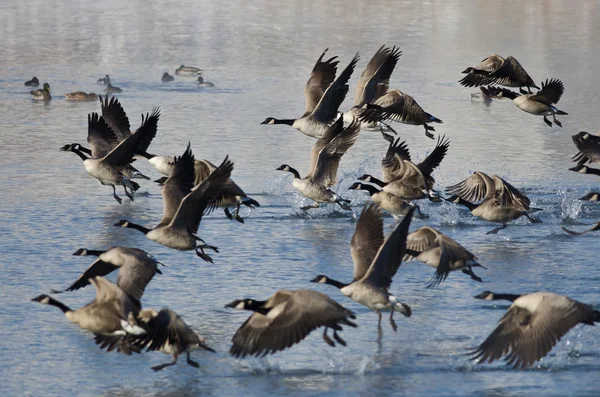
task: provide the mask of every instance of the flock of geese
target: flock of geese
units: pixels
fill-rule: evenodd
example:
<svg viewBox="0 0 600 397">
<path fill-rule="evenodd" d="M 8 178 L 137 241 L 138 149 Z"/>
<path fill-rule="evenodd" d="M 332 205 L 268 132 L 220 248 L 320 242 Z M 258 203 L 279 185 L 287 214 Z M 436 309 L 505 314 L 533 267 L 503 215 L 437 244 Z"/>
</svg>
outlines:
<svg viewBox="0 0 600 397">
<path fill-rule="evenodd" d="M 216 86 L 211 82 L 205 81 L 202 75 L 203 71 L 196 67 L 186 66 L 182 65 L 175 70 L 175 74 L 179 76 L 197 78 L 197 85 L 201 88 L 207 88 Z M 81 91 L 76 91 L 69 93 L 65 93 L 65 99 L 69 101 L 77 101 L 81 102 L 98 100 L 98 94 L 93 92 L 88 93 Z M 48 101 L 52 100 L 49 83 L 45 82 L 41 89 L 36 89 L 29 92 L 33 100 L 42 101 Z M 106 85 L 104 92 L 114 94 L 123 92 L 122 88 L 112 85 L 109 74 L 104 77 L 97 80 L 98 85 Z M 38 78 L 35 76 L 30 80 L 27 81 L 23 84 L 28 87 L 38 87 L 40 83 Z M 161 78 L 162 83 L 174 82 L 175 78 L 166 71 Z"/>
<path fill-rule="evenodd" d="M 345 111 L 338 111 L 349 90 L 349 80 L 359 60 L 358 52 L 337 77 L 338 57 L 327 58 L 325 50 L 317 60 L 304 89 L 306 104 L 305 113 L 297 119 L 268 118 L 261 124 L 290 126 L 315 140 L 307 173 L 303 179 L 298 171 L 285 163 L 276 169 L 293 174 L 292 187 L 315 204 L 300 208 L 305 211 L 330 203 L 351 211 L 350 201 L 332 190 L 341 159 L 355 143 L 361 130 L 378 129 L 390 144 L 381 162 L 381 179 L 365 173 L 349 189 L 367 191 L 372 199 L 363 206 L 349 246 L 355 274 L 348 284 L 325 275 L 317 275 L 311 282 L 334 286 L 344 295 L 378 314 L 378 338 L 382 338 L 382 312 L 389 311 L 389 325 L 396 331 L 395 312 L 411 317 L 412 307 L 399 301 L 390 291 L 392 280 L 403 261 L 418 260 L 436 269 L 427 287 L 434 287 L 445 280 L 451 272 L 460 271 L 479 283 L 483 280 L 472 269 L 483 268 L 474 254 L 450 237 L 427 225 L 410 232 L 412 216 L 424 217 L 415 200 L 446 201 L 466 206 L 472 215 L 500 225 L 487 233 L 499 233 L 509 222 L 523 216 L 537 224 L 529 198 L 503 178 L 478 171 L 446 189 L 447 198 L 434 189 L 433 171 L 442 163 L 451 141 L 439 135 L 435 147 L 421 163 L 414 163 L 406 143 L 386 132 L 396 133 L 389 121 L 422 127 L 427 137 L 434 138 L 432 124 L 443 121 L 422 109 L 413 97 L 389 86 L 390 77 L 402 53 L 395 47 L 382 46 L 367 64 L 358 81 L 353 107 Z M 142 116 L 141 125 L 134 131 L 118 98 L 100 97 L 100 112 L 88 115 L 87 148 L 78 142 L 64 145 L 61 150 L 79 155 L 88 174 L 112 189 L 115 200 L 123 203 L 115 188 L 120 187 L 132 202 L 139 185 L 134 179 L 150 180 L 131 165 L 135 157 L 146 158 L 163 177 L 155 181 L 162 185 L 163 216 L 152 229 L 123 219 L 114 226 L 136 229 L 157 243 L 176 250 L 193 251 L 204 261 L 213 262 L 207 250 L 218 253 L 218 248 L 205 242 L 198 234 L 202 218 L 217 208 L 223 208 L 226 216 L 243 223 L 240 206 L 259 207 L 231 178 L 234 163 L 227 157 L 218 165 L 195 159 L 190 143 L 179 157 L 149 154 L 150 145 L 157 133 L 161 110 L 156 108 Z M 185 354 L 189 365 L 198 366 L 189 356 L 195 350 L 215 351 L 172 310 L 143 308 L 141 302 L 146 286 L 160 270 L 161 262 L 138 248 L 116 247 L 104 251 L 79 248 L 73 255 L 98 257 L 69 287 L 51 293 L 74 291 L 93 284 L 97 297 L 86 306 L 74 310 L 45 293 L 32 300 L 60 308 L 69 321 L 94 334 L 96 343 L 103 349 L 130 354 L 158 350 L 173 357 L 173 361 L 152 368 L 157 371 L 176 363 L 179 356 Z M 231 302 L 226 307 L 254 312 L 234 334 L 230 353 L 235 357 L 262 356 L 283 350 L 303 340 L 311 331 L 323 327 L 323 340 L 330 346 L 347 344 L 340 334 L 344 327 L 357 327 L 355 314 L 321 292 L 301 288 L 295 291 L 279 290 L 266 300 L 242 299 Z M 568 297 L 548 292 L 505 294 L 486 291 L 474 297 L 485 300 L 510 300 L 512 304 L 488 338 L 469 353 L 479 362 L 490 362 L 502 358 L 516 368 L 527 368 L 546 355 L 569 330 L 579 323 L 590 325 L 600 321 L 600 311 Z M 555 107 L 565 89 L 559 79 L 547 79 L 539 88 L 515 58 L 492 55 L 476 66 L 465 69 L 461 84 L 467 87 L 478 86 L 486 99 L 511 99 L 522 110 L 543 117 L 546 123 L 561 126 L 555 115 L 567 115 Z M 600 175 L 600 171 L 585 164 L 600 162 L 600 138 L 583 132 L 572 137 L 578 149 L 576 172 Z M 383 211 L 392 215 L 397 221 L 390 235 L 384 236 Z M 178 72 L 196 76 L 199 69 L 181 66 Z M 103 277 L 118 269 L 116 285 Z M 581 199 L 598 201 L 600 193 L 592 192 Z M 518 93 L 503 87 L 520 88 Z M 600 222 L 592 230 L 600 230 Z"/>
</svg>

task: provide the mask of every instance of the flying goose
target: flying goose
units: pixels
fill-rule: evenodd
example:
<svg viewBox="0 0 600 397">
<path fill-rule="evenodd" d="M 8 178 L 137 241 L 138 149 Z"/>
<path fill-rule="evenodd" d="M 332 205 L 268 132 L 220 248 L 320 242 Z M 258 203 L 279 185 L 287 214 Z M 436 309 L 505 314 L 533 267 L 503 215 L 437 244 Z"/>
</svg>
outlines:
<svg viewBox="0 0 600 397">
<path fill-rule="evenodd" d="M 210 212 L 215 208 L 223 186 L 228 180 L 233 169 L 233 163 L 226 157 L 221 165 L 202 182 L 194 187 L 194 158 L 189 144 L 183 155 L 176 160 L 175 168 L 171 175 L 162 188 L 163 206 L 163 215 L 159 224 L 152 229 L 124 220 L 117 221 L 116 226 L 132 228 L 143 232 L 147 238 L 167 247 L 179 250 L 195 250 L 197 255 L 204 260 L 212 263 L 212 258 L 204 252 L 205 248 L 218 252 L 218 248 L 205 244 L 203 240 L 196 236 L 202 217 Z"/>
<path fill-rule="evenodd" d="M 104 91 L 107 93 L 121 93 L 122 91 L 122 89 L 121 88 L 116 86 L 112 86 L 110 82 L 109 81 L 106 88 Z"/>
<path fill-rule="evenodd" d="M 337 183 L 337 172 L 341 158 L 355 142 L 360 132 L 360 124 L 355 118 L 351 124 L 343 128 L 343 116 L 338 119 L 317 142 L 313 145 L 309 172 L 304 178 L 300 178 L 298 171 L 286 164 L 281 165 L 277 170 L 291 172 L 294 176 L 292 185 L 304 196 L 316 202 L 316 204 L 301 207 L 302 211 L 319 207 L 320 203 L 336 203 L 346 210 L 352 210 L 346 203 L 351 202 L 341 197 L 328 188 Z"/>
<path fill-rule="evenodd" d="M 52 97 L 50 93 L 50 85 L 46 82 L 45 82 L 42 89 L 39 89 L 30 91 L 31 96 L 32 94 L 32 99 L 35 100 L 49 101 L 53 98 Z"/>
<path fill-rule="evenodd" d="M 533 80 L 514 57 L 509 56 L 505 59 L 497 54 L 494 54 L 484 59 L 479 65 L 473 67 L 469 67 L 462 72 L 468 74 L 458 82 L 465 87 L 475 87 L 493 84 L 510 87 L 520 87 L 521 94 L 531 94 L 531 87 L 538 89 Z M 523 90 L 521 87 L 527 87 L 527 91 Z"/>
<path fill-rule="evenodd" d="M 83 152 L 79 150 L 76 145 L 67 145 L 60 149 L 76 153 L 83 161 L 84 167 L 89 174 L 100 181 L 104 185 L 113 186 L 113 196 L 121 205 L 122 199 L 116 195 L 115 185 L 122 185 L 127 196 L 133 201 L 133 195 L 127 191 L 127 187 L 133 190 L 137 190 L 140 186 L 128 178 L 123 174 L 123 169 L 129 165 L 138 146 L 146 141 L 151 141 L 154 137 L 156 133 L 156 129 L 152 127 L 152 123 L 148 123 L 149 116 L 139 129 L 133 134 L 121 142 L 109 152 L 102 157 L 98 158 L 87 158 Z M 117 139 L 115 134 L 108 126 L 102 117 L 100 117 L 97 113 L 88 114 L 88 141 L 93 144 L 94 140 L 115 142 Z"/>
<path fill-rule="evenodd" d="M 429 131 L 435 131 L 434 127 L 429 126 L 430 123 L 443 123 L 443 121 L 424 111 L 418 103 L 409 95 L 404 93 L 399 90 L 392 90 L 379 98 L 372 104 L 365 104 L 362 108 L 359 118 L 360 122 L 372 123 L 390 120 L 411 125 L 422 125 L 425 130 L 425 135 L 434 140 L 434 135 Z"/>
<path fill-rule="evenodd" d="M 105 77 L 97 80 L 97 84 L 104 85 L 106 85 L 110 83 L 110 79 L 109 75 L 105 75 Z"/>
<path fill-rule="evenodd" d="M 150 367 L 156 372 L 176 364 L 179 356 L 185 353 L 188 365 L 198 368 L 199 364 L 189 356 L 192 351 L 203 349 L 212 352 L 216 351 L 206 345 L 204 339 L 187 325 L 181 317 L 174 311 L 168 308 L 163 308 L 158 312 L 153 309 L 142 309 L 136 318 L 138 326 L 147 332 L 138 335 L 128 334 L 116 337 L 108 336 L 96 336 L 96 343 L 103 349 L 111 351 L 118 346 L 133 346 L 132 350 L 139 350 L 145 347 L 147 351 L 160 351 L 173 357 L 173 362 Z"/>
<path fill-rule="evenodd" d="M 171 82 L 175 80 L 176 79 L 167 72 L 165 72 L 162 77 L 161 80 L 163 82 Z"/>
<path fill-rule="evenodd" d="M 428 226 L 424 226 L 409 234 L 407 238 L 406 249 L 405 262 L 415 259 L 434 267 L 436 271 L 429 283 L 427 287 L 432 288 L 445 280 L 451 271 L 460 270 L 476 281 L 482 282 L 482 279 L 474 274 L 472 267 L 480 267 L 485 268 L 477 262 L 477 258 L 465 248 L 454 240 L 435 229 Z"/>
<path fill-rule="evenodd" d="M 555 115 L 566 115 L 569 114 L 556 108 L 553 104 L 557 104 L 561 97 L 564 91 L 564 85 L 559 79 L 547 79 L 545 83 L 542 83 L 542 88 L 535 94 L 521 94 L 502 88 L 492 86 L 488 86 L 487 89 L 482 89 L 488 96 L 499 99 L 506 98 L 511 99 L 516 106 L 525 112 L 536 115 L 542 115 L 544 121 L 548 126 L 552 126 L 552 122 L 546 117 L 552 115 L 554 123 L 562 128 L 561 122 L 556 119 Z"/>
<path fill-rule="evenodd" d="M 42 304 L 51 305 L 59 308 L 64 313 L 67 320 L 78 325 L 81 328 L 92 332 L 96 334 L 115 335 L 123 335 L 127 332 L 132 334 L 146 332 L 135 324 L 129 324 L 128 319 L 133 316 L 136 316 L 140 309 L 137 302 L 135 302 L 117 286 L 104 278 L 99 277 L 92 277 L 90 281 L 96 290 L 96 296 L 94 300 L 85 306 L 79 309 L 73 310 L 61 302 L 47 295 L 39 295 L 31 300 Z"/>
<path fill-rule="evenodd" d="M 380 208 L 375 203 L 366 203 L 357 222 L 351 242 L 351 254 L 354 265 L 354 276 L 352 281 L 346 284 L 323 275 L 316 276 L 311 282 L 333 285 L 338 288 L 346 296 L 376 312 L 379 316 L 378 327 L 378 338 L 382 337 L 381 321 L 382 317 L 381 310 L 391 310 L 389 321 L 392 327 L 396 332 L 397 326 L 393 318 L 394 311 L 397 310 L 408 317 L 413 313 L 408 305 L 397 301 L 396 297 L 388 293 L 393 278 L 401 264 L 406 248 L 406 238 L 414 209 L 409 210 L 403 220 L 397 224 L 392 232 L 384 242 L 383 233 L 383 220 Z"/>
<path fill-rule="evenodd" d="M 569 234 L 576 236 L 580 236 L 585 234 L 589 232 L 596 231 L 600 230 L 600 222 L 597 222 L 592 228 L 585 230 L 581 232 L 577 232 L 569 230 L 564 227 L 562 227 L 563 230 Z"/>
<path fill-rule="evenodd" d="M 26 86 L 36 87 L 39 86 L 39 82 L 38 78 L 34 76 L 31 80 L 26 81 L 24 84 Z"/>
<path fill-rule="evenodd" d="M 71 101 L 95 101 L 98 99 L 98 95 L 95 93 L 88 93 L 80 91 L 75 91 L 77 92 L 66 93 L 65 95 L 65 99 Z"/>
<path fill-rule="evenodd" d="M 368 192 L 374 203 L 378 204 L 381 208 L 389 213 L 398 221 L 413 207 L 409 202 L 398 197 L 388 192 L 379 189 L 374 186 L 358 182 L 357 182 L 349 187 L 349 190 L 364 190 Z"/>
<path fill-rule="evenodd" d="M 328 80 L 331 75 L 331 70 L 336 68 L 331 66 L 331 62 L 334 58 L 324 62 L 328 66 L 322 66 L 326 71 L 321 74 L 317 70 L 315 81 L 311 82 L 313 76 L 312 74 L 305 88 L 306 110 L 304 114 L 298 119 L 276 119 L 270 116 L 260 124 L 287 124 L 298 130 L 308 136 L 319 139 L 323 137 L 329 129 L 329 124 L 334 121 L 338 113 L 338 108 L 344 100 L 349 89 L 348 82 L 359 59 L 359 54 L 357 53 L 349 64 L 336 79 L 323 93 L 319 99 L 315 101 L 321 91 L 323 83 Z M 313 69 L 313 75 L 320 62 L 325 52 L 324 52 Z"/>
<path fill-rule="evenodd" d="M 201 76 L 200 75 L 197 79 L 198 85 L 199 87 L 204 88 L 214 87 L 215 86 L 214 83 L 203 80 L 205 79 Z"/>
<path fill-rule="evenodd" d="M 371 104 L 379 98 L 387 93 L 389 86 L 389 80 L 394 69 L 402 53 L 396 46 L 390 49 L 384 45 L 374 54 L 359 78 L 357 85 L 355 96 L 354 105 L 350 110 L 344 113 L 344 123 L 350 123 L 353 117 L 360 117 L 361 109 L 366 104 Z M 373 128 L 375 124 L 366 124 L 361 127 Z"/>
<path fill-rule="evenodd" d="M 228 219 L 235 219 L 241 223 L 244 223 L 244 219 L 239 215 L 240 207 L 242 204 L 251 209 L 261 206 L 257 201 L 247 196 L 245 192 L 230 178 L 224 185 L 217 206 L 224 209 L 224 212 Z M 195 185 L 199 184 L 207 178 L 217 168 L 214 164 L 207 160 L 194 160 L 195 176 Z M 164 158 L 165 162 L 154 162 L 162 168 L 167 169 L 167 167 L 171 169 L 174 168 L 173 158 L 169 156 L 153 156 L 150 161 L 159 157 Z M 154 182 L 162 185 L 169 179 L 166 177 L 162 177 Z M 236 207 L 232 214 L 229 208 L 234 206 Z"/>
<path fill-rule="evenodd" d="M 299 342 L 314 330 L 320 327 L 325 327 L 323 338 L 328 345 L 335 347 L 335 343 L 327 334 L 328 329 L 333 329 L 333 338 L 340 344 L 346 347 L 346 342 L 336 333 L 343 330 L 342 325 L 357 327 L 353 321 L 355 317 L 353 312 L 345 308 L 326 295 L 312 290 L 279 290 L 264 302 L 251 299 L 235 300 L 225 306 L 240 310 L 249 310 L 254 312 L 238 330 L 232 338 L 233 345 L 230 350 L 230 354 L 235 357 L 262 356 L 286 349 Z"/>
<path fill-rule="evenodd" d="M 495 234 L 499 231 L 507 227 L 507 222 L 525 216 L 533 223 L 540 223 L 541 220 L 529 216 L 528 212 L 540 211 L 541 209 L 530 207 L 530 200 L 518 190 L 510 184 L 501 178 L 495 175 L 491 177 L 484 173 L 477 171 L 473 175 L 461 182 L 446 189 L 447 192 L 453 194 L 447 201 L 466 206 L 473 215 L 488 221 L 502 223 L 502 226 L 494 229 L 485 234 Z M 483 200 L 478 204 L 474 204 L 473 201 L 478 201 Z"/>
<path fill-rule="evenodd" d="M 139 302 L 144 292 L 146 287 L 157 273 L 162 274 L 158 266 L 159 263 L 155 258 L 144 251 L 136 248 L 120 247 L 114 247 L 106 251 L 82 249 L 78 249 L 73 255 L 80 256 L 97 256 L 98 258 L 77 280 L 64 290 L 52 290 L 51 293 L 59 293 L 77 290 L 85 287 L 90 284 L 90 280 L 96 276 L 104 276 L 119 268 L 119 272 L 116 285 L 132 299 Z"/>
<path fill-rule="evenodd" d="M 568 297 L 548 292 L 536 292 L 522 295 L 504 294 L 494 294 L 488 290 L 474 297 L 485 300 L 508 300 L 513 302 L 500 321 L 496 328 L 485 341 L 470 353 L 478 363 L 492 362 L 504 356 L 505 361 L 516 369 L 525 369 L 548 354 L 560 339 L 572 328 L 580 323 L 592 326 L 600 320 L 600 311 L 595 310 L 590 306 L 572 299 Z"/>
<path fill-rule="evenodd" d="M 181 65 L 180 67 L 176 69 L 175 74 L 181 76 L 194 76 L 198 75 L 202 73 L 202 70 L 196 67 L 188 66 Z"/>
<path fill-rule="evenodd" d="M 587 163 L 600 163 L 600 137 L 592 135 L 583 131 L 571 137 L 579 152 L 571 158 L 572 160 L 578 162 L 578 164 L 583 165 Z"/>
</svg>

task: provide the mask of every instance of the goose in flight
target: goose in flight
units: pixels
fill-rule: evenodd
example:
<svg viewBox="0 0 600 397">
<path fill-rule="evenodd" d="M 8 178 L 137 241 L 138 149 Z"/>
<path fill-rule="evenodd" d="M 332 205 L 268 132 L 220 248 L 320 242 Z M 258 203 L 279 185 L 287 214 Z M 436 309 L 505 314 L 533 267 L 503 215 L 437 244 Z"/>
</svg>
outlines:
<svg viewBox="0 0 600 397">
<path fill-rule="evenodd" d="M 517 60 L 513 57 L 509 55 L 506 59 L 496 54 L 494 54 L 481 61 L 481 63 L 473 67 L 466 68 L 462 73 L 468 74 L 458 82 L 465 87 L 476 87 L 488 85 L 498 85 L 519 88 L 522 94 L 531 94 L 531 87 L 538 89 L 533 80 Z M 527 91 L 524 90 L 520 87 L 527 87 Z"/>
</svg>

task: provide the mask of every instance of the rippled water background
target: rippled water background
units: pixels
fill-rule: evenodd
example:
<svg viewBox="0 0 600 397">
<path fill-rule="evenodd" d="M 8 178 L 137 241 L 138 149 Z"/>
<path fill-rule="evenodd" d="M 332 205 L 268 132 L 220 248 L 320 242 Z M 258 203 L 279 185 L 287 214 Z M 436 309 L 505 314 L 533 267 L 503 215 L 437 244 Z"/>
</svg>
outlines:
<svg viewBox="0 0 600 397">
<path fill-rule="evenodd" d="M 490 333 L 508 305 L 490 305 L 471 297 L 485 289 L 501 292 L 555 291 L 594 305 L 600 304 L 597 235 L 571 238 L 559 229 L 600 219 L 597 205 L 576 200 L 600 181 L 568 171 L 574 150 L 570 136 L 580 131 L 597 132 L 598 72 L 599 3 L 558 1 L 430 2 L 386 1 L 275 2 L 195 1 L 183 2 L 5 1 L 0 4 L 0 210 L 1 214 L 0 373 L 4 395 L 196 396 L 281 395 L 531 396 L 597 395 L 600 391 L 600 335 L 595 328 L 581 326 L 571 331 L 536 368 L 519 373 L 501 364 L 473 365 L 463 353 Z M 363 57 L 351 81 L 350 98 L 359 74 L 377 48 L 383 44 L 397 45 L 404 51 L 390 84 L 412 95 L 426 110 L 445 121 L 435 129 L 451 139 L 449 154 L 434 175 L 440 188 L 457 182 L 476 170 L 499 174 L 527 193 L 542 211 L 543 224 L 530 225 L 523 218 L 493 237 L 484 234 L 493 227 L 448 204 L 422 203 L 429 220 L 414 220 L 414 228 L 429 224 L 452 236 L 476 254 L 488 270 L 479 269 L 483 286 L 457 273 L 433 291 L 423 288 L 434 270 L 417 262 L 401 266 L 391 291 L 414 309 L 413 318 L 398 318 L 399 330 L 394 334 L 386 321 L 382 343 L 376 343 L 376 315 L 332 289 L 307 282 L 320 272 L 344 280 L 352 279 L 349 241 L 366 194 L 345 189 L 365 171 L 376 174 L 387 144 L 378 133 L 364 132 L 341 162 L 339 191 L 353 199 L 355 217 L 327 207 L 303 216 L 297 208 L 301 201 L 291 186 L 291 176 L 274 170 L 285 162 L 306 173 L 313 140 L 286 126 L 259 125 L 268 116 L 290 119 L 303 113 L 303 86 L 318 55 L 326 47 L 346 65 L 357 50 Z M 109 190 L 86 174 L 77 156 L 57 151 L 64 143 L 85 142 L 88 113 L 99 110 L 99 104 L 64 102 L 64 92 L 100 90 L 95 80 L 107 74 L 125 91 L 119 97 L 134 127 L 141 113 L 160 105 L 162 115 L 151 152 L 180 155 L 189 140 L 196 155 L 218 163 L 227 153 L 235 160 L 234 180 L 263 205 L 255 211 L 244 210 L 246 225 L 228 221 L 219 210 L 202 221 L 201 236 L 221 249 L 213 265 L 202 262 L 192 253 L 173 251 L 152 242 L 139 233 L 110 226 L 122 217 L 150 226 L 160 219 L 162 207 L 159 187 L 145 182 L 134 203 L 116 204 Z M 88 334 L 67 323 L 60 311 L 29 302 L 32 297 L 70 284 L 93 260 L 70 256 L 77 248 L 105 249 L 115 245 L 142 247 L 170 266 L 149 285 L 143 303 L 148 307 L 172 307 L 205 336 L 218 354 L 193 353 L 202 366 L 198 371 L 182 362 L 155 375 L 149 368 L 170 359 L 159 353 L 127 357 L 100 352 Z M 318 332 L 288 351 L 263 359 L 234 360 L 228 356 L 229 340 L 248 315 L 222 308 L 235 297 L 265 298 L 279 288 L 318 288 L 358 313 L 359 328 L 344 331 L 347 348 L 328 348 Z M 570 114 L 561 118 L 564 128 L 548 128 L 540 118 L 526 114 L 507 101 L 487 105 L 470 99 L 471 90 L 458 85 L 462 70 L 493 53 L 516 56 L 537 82 L 551 77 L 560 78 L 567 88 L 558 106 Z M 160 76 L 182 64 L 200 66 L 216 88 L 201 90 L 188 78 L 163 86 Z M 435 146 L 420 127 L 396 125 L 418 160 Z M 51 84 L 54 99 L 48 104 L 32 102 L 23 83 L 34 75 Z M 93 288 L 59 297 L 71 307 L 80 307 L 94 298 Z M 158 175 L 143 158 L 135 165 L 153 177 Z"/>
</svg>

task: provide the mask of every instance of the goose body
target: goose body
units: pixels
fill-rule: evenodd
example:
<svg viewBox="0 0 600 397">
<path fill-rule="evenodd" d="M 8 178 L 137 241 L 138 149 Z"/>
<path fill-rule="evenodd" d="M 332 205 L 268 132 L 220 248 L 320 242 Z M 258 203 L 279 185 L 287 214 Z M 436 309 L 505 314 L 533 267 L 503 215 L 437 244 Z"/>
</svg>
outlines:
<svg viewBox="0 0 600 397">
<path fill-rule="evenodd" d="M 66 93 L 65 96 L 66 100 L 73 101 L 94 101 L 98 100 L 98 95 L 95 93 L 87 93 L 80 91 L 75 91 L 77 92 Z"/>
<path fill-rule="evenodd" d="M 381 208 L 389 213 L 397 220 L 408 213 L 408 212 L 413 206 L 409 202 L 398 197 L 388 192 L 378 189 L 374 186 L 357 182 L 350 186 L 349 189 L 354 190 L 364 190 L 369 192 L 371 198 L 374 203 L 378 204 Z"/>
<path fill-rule="evenodd" d="M 42 89 L 39 89 L 30 91 L 33 100 L 47 101 L 51 101 L 52 97 L 50 93 L 50 85 L 46 82 L 44 84 Z"/>
</svg>

